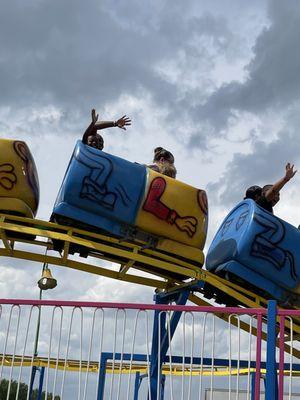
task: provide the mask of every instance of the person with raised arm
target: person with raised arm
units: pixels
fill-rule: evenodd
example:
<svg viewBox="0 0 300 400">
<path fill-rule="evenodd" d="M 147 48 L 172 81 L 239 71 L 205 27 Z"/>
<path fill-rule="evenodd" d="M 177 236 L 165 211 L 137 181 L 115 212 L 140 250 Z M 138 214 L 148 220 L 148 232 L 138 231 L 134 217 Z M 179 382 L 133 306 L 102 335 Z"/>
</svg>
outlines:
<svg viewBox="0 0 300 400">
<path fill-rule="evenodd" d="M 131 126 L 131 120 L 125 115 L 115 121 L 98 121 L 99 116 L 93 108 L 91 114 L 92 120 L 90 124 L 84 133 L 82 138 L 82 142 L 87 145 L 93 147 L 97 149 L 102 150 L 104 146 L 104 141 L 101 135 L 96 132 L 99 130 L 104 129 L 112 127 L 117 127 L 121 129 L 126 130 L 126 126 Z"/>
<path fill-rule="evenodd" d="M 266 185 L 261 188 L 258 186 L 252 186 L 246 190 L 246 194 L 244 199 L 250 199 L 254 200 L 257 204 L 269 212 L 273 213 L 273 207 L 279 202 L 280 198 L 280 192 L 283 187 L 293 178 L 297 171 L 298 170 L 294 170 L 294 166 L 287 162 L 285 169 L 285 174 L 283 178 L 282 178 L 274 184 L 270 184 Z"/>
</svg>

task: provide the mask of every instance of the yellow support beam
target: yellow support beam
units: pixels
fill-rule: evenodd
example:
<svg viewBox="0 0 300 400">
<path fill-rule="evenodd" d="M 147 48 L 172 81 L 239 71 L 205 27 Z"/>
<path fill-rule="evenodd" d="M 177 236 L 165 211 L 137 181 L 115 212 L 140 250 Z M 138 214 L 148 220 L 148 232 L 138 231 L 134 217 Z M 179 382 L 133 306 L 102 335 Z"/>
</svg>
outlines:
<svg viewBox="0 0 300 400">
<path fill-rule="evenodd" d="M 71 372 L 80 372 L 99 373 L 99 364 L 97 361 L 77 360 L 71 360 L 51 358 L 36 356 L 35 357 L 29 356 L 14 355 L 5 354 L 4 358 L 0 353 L 0 364 L 6 367 L 30 367 L 34 366 L 60 370 L 60 371 L 65 370 Z M 162 367 L 162 374 L 166 375 L 181 376 L 212 376 L 226 376 L 247 375 L 252 372 L 255 372 L 255 368 L 232 368 L 216 366 L 194 366 L 191 369 L 188 365 L 176 364 L 169 365 L 168 363 L 164 363 Z M 126 361 L 123 361 L 122 364 L 118 361 L 106 363 L 106 373 L 111 374 L 134 374 L 138 372 L 142 374 L 148 374 L 148 367 L 146 363 L 138 363 Z M 300 376 L 300 371 L 295 371 L 285 370 L 284 375 Z M 266 373 L 266 369 L 261 369 L 262 374 Z"/>
</svg>

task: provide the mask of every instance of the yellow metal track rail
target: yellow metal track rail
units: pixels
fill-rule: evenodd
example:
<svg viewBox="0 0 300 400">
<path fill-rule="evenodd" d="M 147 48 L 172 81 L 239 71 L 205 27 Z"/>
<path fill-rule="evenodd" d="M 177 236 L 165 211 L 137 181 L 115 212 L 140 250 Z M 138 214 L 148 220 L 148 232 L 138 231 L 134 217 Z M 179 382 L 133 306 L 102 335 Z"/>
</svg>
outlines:
<svg viewBox="0 0 300 400">
<path fill-rule="evenodd" d="M 26 356 L 5 354 L 5 357 L 0 353 L 0 364 L 6 367 L 14 366 L 15 367 L 43 367 L 52 369 L 56 369 L 61 371 L 65 370 L 70 372 L 95 373 L 99 374 L 99 363 L 96 361 L 75 360 L 69 359 L 60 359 L 36 356 Z M 255 368 L 232 368 L 216 366 L 194 366 L 191 369 L 189 366 L 180 364 L 172 364 L 164 363 L 162 367 L 162 374 L 166 375 L 181 376 L 212 376 L 247 375 L 252 372 L 255 372 Z M 106 373 L 111 374 L 134 374 L 138 372 L 141 374 L 148 374 L 148 367 L 146 363 L 142 362 L 138 363 L 125 361 L 121 363 L 118 361 L 106 363 Z M 285 375 L 300 376 L 300 371 L 287 371 L 283 371 Z M 262 374 L 266 373 L 266 369 L 261 369 Z"/>
</svg>

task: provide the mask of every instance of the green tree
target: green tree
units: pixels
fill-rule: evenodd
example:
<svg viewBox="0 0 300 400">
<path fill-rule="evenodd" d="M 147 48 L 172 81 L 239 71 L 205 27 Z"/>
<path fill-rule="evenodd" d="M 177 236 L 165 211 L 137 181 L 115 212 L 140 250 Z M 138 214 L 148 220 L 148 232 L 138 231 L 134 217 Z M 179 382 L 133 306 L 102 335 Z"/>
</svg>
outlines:
<svg viewBox="0 0 300 400">
<path fill-rule="evenodd" d="M 9 381 L 3 378 L 0 382 L 0 400 L 6 400 L 8 391 L 9 383 Z M 21 382 L 19 386 L 19 392 L 17 400 L 26 400 L 27 397 L 28 387 L 26 384 Z M 13 380 L 11 383 L 9 393 L 9 400 L 15 400 L 18 386 L 18 382 Z M 53 393 L 48 393 L 47 398 L 46 400 L 60 400 L 60 396 L 56 395 L 53 399 L 52 394 Z M 32 393 L 32 395 L 31 400 L 37 400 L 38 398 L 38 389 L 34 389 Z M 45 400 L 45 392 L 42 392 L 42 400 Z"/>
</svg>

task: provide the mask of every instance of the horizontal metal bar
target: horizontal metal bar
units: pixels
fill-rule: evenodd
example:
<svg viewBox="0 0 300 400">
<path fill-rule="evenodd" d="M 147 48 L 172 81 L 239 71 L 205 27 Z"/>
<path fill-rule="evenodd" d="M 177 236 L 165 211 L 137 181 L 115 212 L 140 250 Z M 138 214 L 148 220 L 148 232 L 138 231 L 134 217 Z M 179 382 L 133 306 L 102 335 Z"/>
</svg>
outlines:
<svg viewBox="0 0 300 400">
<path fill-rule="evenodd" d="M 216 314 L 220 313 L 227 314 L 252 315 L 266 315 L 267 310 L 262 308 L 253 309 L 249 309 L 234 307 L 221 307 L 209 306 L 205 307 L 195 306 L 165 305 L 148 304 L 132 303 L 119 303 L 97 302 L 68 301 L 58 300 L 38 300 L 16 299 L 0 299 L 0 304 L 24 305 L 43 306 L 58 306 L 79 307 L 83 307 L 119 309 L 149 310 L 174 311 L 197 312 L 197 313 L 204 312 L 210 312 Z"/>
</svg>

